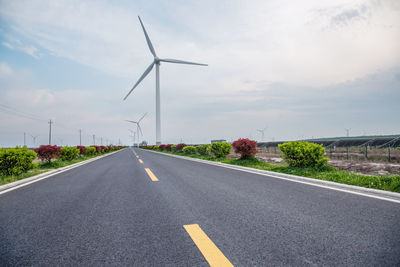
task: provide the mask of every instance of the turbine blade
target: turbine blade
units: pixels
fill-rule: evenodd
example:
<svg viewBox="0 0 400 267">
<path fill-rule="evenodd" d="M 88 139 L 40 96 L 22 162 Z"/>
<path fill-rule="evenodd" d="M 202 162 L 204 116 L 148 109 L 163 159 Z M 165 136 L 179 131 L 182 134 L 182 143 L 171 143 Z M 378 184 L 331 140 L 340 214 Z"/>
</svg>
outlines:
<svg viewBox="0 0 400 267">
<path fill-rule="evenodd" d="M 153 46 L 148 35 L 142 22 L 140 17 L 138 16 L 140 22 L 145 35 L 146 40 L 150 51 L 155 58 L 156 56 L 156 54 Z"/>
<path fill-rule="evenodd" d="M 204 66 L 208 66 L 208 64 L 206 64 L 191 62 L 185 61 L 173 59 L 160 59 L 160 61 L 164 62 L 173 63 L 184 64 L 197 65 Z"/>
<path fill-rule="evenodd" d="M 138 123 L 138 130 L 139 130 L 141 135 L 143 136 L 143 135 L 140 125 Z"/>
<path fill-rule="evenodd" d="M 154 62 L 149 65 L 149 66 L 142 75 L 133 87 L 129 92 L 124 98 L 123 100 L 127 100 L 126 99 L 137 86 L 148 74 L 152 69 L 154 65 Z"/>
<path fill-rule="evenodd" d="M 138 121 L 139 124 L 140 122 L 147 114 L 147 111 Z"/>
<path fill-rule="evenodd" d="M 135 121 L 129 120 L 125 120 L 125 121 L 133 123 L 138 123 Z"/>
</svg>

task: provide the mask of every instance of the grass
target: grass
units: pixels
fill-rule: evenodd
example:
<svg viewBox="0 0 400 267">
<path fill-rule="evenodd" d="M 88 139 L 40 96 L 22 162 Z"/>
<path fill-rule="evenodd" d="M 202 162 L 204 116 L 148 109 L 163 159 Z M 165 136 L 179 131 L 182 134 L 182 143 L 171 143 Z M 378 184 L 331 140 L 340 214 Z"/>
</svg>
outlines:
<svg viewBox="0 0 400 267">
<path fill-rule="evenodd" d="M 30 177 L 46 172 L 50 170 L 59 168 L 67 166 L 76 163 L 81 162 L 98 156 L 105 155 L 103 154 L 99 154 L 101 155 L 87 156 L 81 155 L 76 159 L 67 161 L 55 160 L 49 163 L 47 162 L 42 162 L 36 163 L 34 164 L 34 168 L 26 172 L 19 175 L 14 175 L 8 176 L 4 175 L 0 175 L 0 185 L 6 184 L 12 182 Z"/>
<path fill-rule="evenodd" d="M 400 175 L 388 176 L 372 176 L 357 174 L 342 170 L 339 170 L 333 167 L 329 166 L 320 169 L 312 168 L 305 168 L 291 167 L 285 163 L 275 164 L 261 161 L 255 158 L 243 159 L 220 158 L 216 158 L 209 155 L 205 156 L 197 155 L 186 155 L 182 153 L 170 152 L 163 151 L 161 152 L 166 153 L 184 156 L 219 162 L 263 170 L 276 172 L 295 175 L 340 183 L 368 188 L 378 189 L 400 193 Z"/>
</svg>

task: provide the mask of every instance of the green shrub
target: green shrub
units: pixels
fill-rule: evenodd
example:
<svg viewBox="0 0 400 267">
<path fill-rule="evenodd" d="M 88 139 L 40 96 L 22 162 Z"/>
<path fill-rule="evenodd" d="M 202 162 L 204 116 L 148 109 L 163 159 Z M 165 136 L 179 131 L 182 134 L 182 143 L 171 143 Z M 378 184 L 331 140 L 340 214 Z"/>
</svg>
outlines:
<svg viewBox="0 0 400 267">
<path fill-rule="evenodd" d="M 174 152 L 176 152 L 176 145 L 172 145 L 171 147 L 171 151 Z"/>
<path fill-rule="evenodd" d="M 76 147 L 70 147 L 66 146 L 61 148 L 60 158 L 62 161 L 66 161 L 71 160 L 78 158 L 78 157 L 80 153 L 80 149 L 79 149 Z"/>
<path fill-rule="evenodd" d="M 279 149 L 283 152 L 283 157 L 288 164 L 293 167 L 307 167 L 320 168 L 326 165 L 329 159 L 324 157 L 325 152 L 325 148 L 321 145 L 313 143 L 296 141 L 285 143 L 279 145 Z"/>
<path fill-rule="evenodd" d="M 193 146 L 186 146 L 182 148 L 182 152 L 185 154 L 196 154 L 196 148 Z"/>
<path fill-rule="evenodd" d="M 87 147 L 85 153 L 85 155 L 90 156 L 95 155 L 96 153 L 96 148 L 94 147 Z"/>
<path fill-rule="evenodd" d="M 230 152 L 232 147 L 229 143 L 223 142 L 217 142 L 211 144 L 210 151 L 218 158 L 223 158 L 227 156 Z"/>
<path fill-rule="evenodd" d="M 6 149 L 4 148 L 0 148 L 0 172 L 5 175 L 18 175 L 31 169 L 35 166 L 32 163 L 35 158 L 36 160 L 37 154 L 33 151 L 28 149 L 24 146 L 25 147 L 19 148 L 20 147 Z"/>
<path fill-rule="evenodd" d="M 208 155 L 210 150 L 210 145 L 206 144 L 202 145 L 200 145 L 196 146 L 196 150 L 198 154 L 203 155 Z"/>
</svg>

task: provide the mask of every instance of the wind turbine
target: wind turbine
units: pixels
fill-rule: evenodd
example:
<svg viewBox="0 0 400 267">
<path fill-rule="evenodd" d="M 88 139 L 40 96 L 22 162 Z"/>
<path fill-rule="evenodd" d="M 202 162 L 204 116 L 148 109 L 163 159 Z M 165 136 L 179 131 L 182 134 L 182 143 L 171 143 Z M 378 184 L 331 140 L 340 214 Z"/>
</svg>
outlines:
<svg viewBox="0 0 400 267">
<path fill-rule="evenodd" d="M 36 139 L 39 135 L 34 136 L 34 135 L 31 134 L 30 136 L 31 136 L 33 140 L 34 148 L 36 145 Z"/>
<path fill-rule="evenodd" d="M 162 62 L 182 64 L 198 65 L 203 66 L 209 66 L 206 64 L 197 63 L 173 59 L 162 59 L 157 56 L 153 46 L 143 24 L 139 16 L 138 17 L 142 28 L 150 51 L 154 58 L 153 62 L 151 63 L 136 83 L 124 98 L 125 101 L 131 93 L 138 85 L 150 72 L 156 64 L 156 144 L 159 145 L 161 144 L 161 132 L 160 109 L 160 77 L 159 72 L 160 63 Z"/>
<path fill-rule="evenodd" d="M 138 121 L 127 120 L 125 121 L 133 123 L 137 125 L 138 143 L 139 145 L 139 136 L 140 138 L 139 132 L 142 136 L 143 138 L 143 135 L 140 125 L 141 120 L 147 115 L 147 111 Z"/>
<path fill-rule="evenodd" d="M 349 135 L 351 128 L 345 128 L 346 133 L 346 137 L 349 137 Z"/>
<path fill-rule="evenodd" d="M 263 142 L 264 140 L 264 134 L 265 130 L 269 127 L 267 126 L 262 129 L 257 129 L 257 131 L 259 131 L 261 133 L 262 137 L 261 141 Z"/>
</svg>

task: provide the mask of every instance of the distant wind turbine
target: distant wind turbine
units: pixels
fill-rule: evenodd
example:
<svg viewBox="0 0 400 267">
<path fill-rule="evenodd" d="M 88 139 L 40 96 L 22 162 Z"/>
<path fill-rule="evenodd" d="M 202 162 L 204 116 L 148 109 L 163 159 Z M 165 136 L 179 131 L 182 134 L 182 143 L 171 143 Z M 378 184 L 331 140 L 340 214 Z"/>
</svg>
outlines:
<svg viewBox="0 0 400 267">
<path fill-rule="evenodd" d="M 142 129 L 141 131 L 140 123 L 142 120 L 147 114 L 147 112 L 137 121 L 127 120 L 125 121 L 133 123 L 137 125 L 137 135 L 138 145 L 139 143 L 139 137 L 140 137 L 139 133 L 143 136 Z"/>
<path fill-rule="evenodd" d="M 346 133 L 346 137 L 349 137 L 349 135 L 351 128 L 345 128 Z"/>
<path fill-rule="evenodd" d="M 34 147 L 36 146 L 36 138 L 40 135 L 33 136 L 35 135 L 29 135 L 32 137 L 33 141 Z"/>
<path fill-rule="evenodd" d="M 257 129 L 257 131 L 261 133 L 262 137 L 261 139 L 262 143 L 264 140 L 264 136 L 265 130 L 269 127 L 267 126 L 262 129 Z"/>
<path fill-rule="evenodd" d="M 159 71 L 160 63 L 162 62 L 182 64 L 198 65 L 203 66 L 208 66 L 207 64 L 203 64 L 173 59 L 162 59 L 157 57 L 156 53 L 148 35 L 142 22 L 139 16 L 138 17 L 141 25 L 148 45 L 150 51 L 154 58 L 153 62 L 151 63 L 133 87 L 124 98 L 125 101 L 131 93 L 138 85 L 150 72 L 156 64 L 156 144 L 159 145 L 161 144 L 161 131 L 160 110 L 160 78 Z"/>
</svg>

